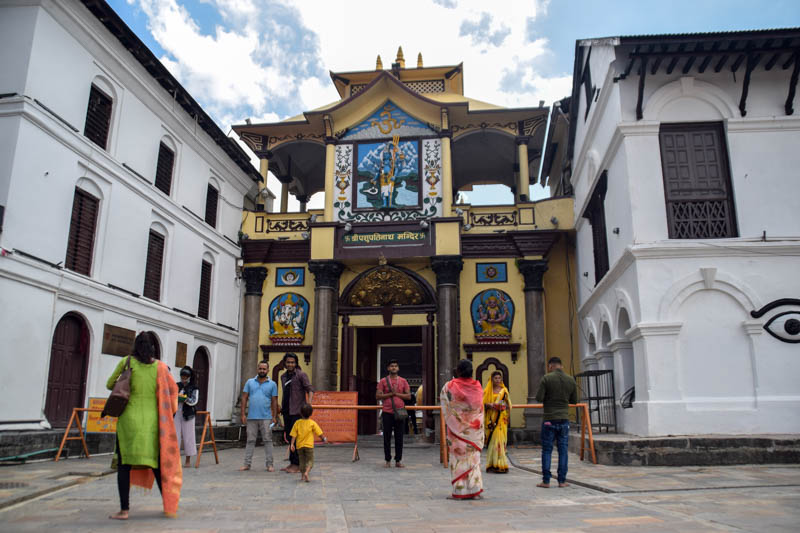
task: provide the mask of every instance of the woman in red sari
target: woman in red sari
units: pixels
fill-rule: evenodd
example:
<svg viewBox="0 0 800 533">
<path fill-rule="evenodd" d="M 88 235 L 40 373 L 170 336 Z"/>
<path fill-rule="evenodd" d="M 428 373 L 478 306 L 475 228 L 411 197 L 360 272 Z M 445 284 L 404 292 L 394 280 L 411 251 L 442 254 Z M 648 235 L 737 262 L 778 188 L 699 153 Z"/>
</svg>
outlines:
<svg viewBox="0 0 800 533">
<path fill-rule="evenodd" d="M 483 490 L 480 464 L 484 438 L 483 388 L 480 383 L 472 378 L 473 370 L 471 360 L 461 360 L 456 369 L 456 377 L 444 385 L 440 397 L 443 418 L 447 428 L 447 442 L 449 453 L 449 465 L 451 473 L 452 499 L 470 499 L 479 498 Z"/>
</svg>

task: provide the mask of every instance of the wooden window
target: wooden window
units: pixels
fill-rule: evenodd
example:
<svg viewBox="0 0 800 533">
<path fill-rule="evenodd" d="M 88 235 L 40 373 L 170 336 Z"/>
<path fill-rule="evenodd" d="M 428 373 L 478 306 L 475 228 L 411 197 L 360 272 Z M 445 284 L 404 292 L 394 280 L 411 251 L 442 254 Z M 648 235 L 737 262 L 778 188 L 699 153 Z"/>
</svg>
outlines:
<svg viewBox="0 0 800 533">
<path fill-rule="evenodd" d="M 165 237 L 152 229 L 149 235 L 148 247 L 146 261 L 146 267 L 143 294 L 144 296 L 153 300 L 160 301 L 160 293 L 162 277 Z"/>
<path fill-rule="evenodd" d="M 155 187 L 157 188 L 169 196 L 171 191 L 171 182 L 173 173 L 174 161 L 174 152 L 162 142 L 159 148 L 155 182 Z"/>
<path fill-rule="evenodd" d="M 93 84 L 91 88 L 86 119 L 84 135 L 93 142 L 102 148 L 106 149 L 111 120 L 112 108 L 112 99 Z"/>
<path fill-rule="evenodd" d="M 65 264 L 66 268 L 85 275 L 90 275 L 91 269 L 96 226 L 99 204 L 99 199 L 76 187 L 74 196 Z"/>
<path fill-rule="evenodd" d="M 207 193 L 205 215 L 205 220 L 211 227 L 216 227 L 217 217 L 218 196 L 218 192 L 216 188 L 209 184 L 207 189 Z"/>
<path fill-rule="evenodd" d="M 604 170 L 593 192 L 583 217 L 589 219 L 592 229 L 595 278 L 596 285 L 609 270 L 609 263 L 604 203 L 607 187 L 607 172 Z"/>
<path fill-rule="evenodd" d="M 199 300 L 198 312 L 198 316 L 202 318 L 208 319 L 209 315 L 211 291 L 212 271 L 212 264 L 206 261 L 202 261 L 201 276 Z"/>
<path fill-rule="evenodd" d="M 659 133 L 667 215 L 670 239 L 696 239 L 737 237 L 737 231 L 731 183 L 722 123 L 662 124 Z"/>
</svg>

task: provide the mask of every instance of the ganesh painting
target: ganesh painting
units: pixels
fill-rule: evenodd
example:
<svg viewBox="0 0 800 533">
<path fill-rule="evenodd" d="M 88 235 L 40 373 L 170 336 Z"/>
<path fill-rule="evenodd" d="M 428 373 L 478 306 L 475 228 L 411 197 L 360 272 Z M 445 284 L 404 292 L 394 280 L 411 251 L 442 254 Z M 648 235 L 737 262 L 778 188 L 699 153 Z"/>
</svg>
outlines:
<svg viewBox="0 0 800 533">
<path fill-rule="evenodd" d="M 275 344 L 300 345 L 304 338 L 309 312 L 309 303 L 302 295 L 289 292 L 280 295 L 273 299 L 269 306 L 270 328 L 270 340 Z"/>
<path fill-rule="evenodd" d="M 475 333 L 475 338 L 478 343 L 504 343 L 510 340 L 515 310 L 513 301 L 508 294 L 498 289 L 488 289 L 479 293 L 473 298 L 470 309 Z"/>
</svg>

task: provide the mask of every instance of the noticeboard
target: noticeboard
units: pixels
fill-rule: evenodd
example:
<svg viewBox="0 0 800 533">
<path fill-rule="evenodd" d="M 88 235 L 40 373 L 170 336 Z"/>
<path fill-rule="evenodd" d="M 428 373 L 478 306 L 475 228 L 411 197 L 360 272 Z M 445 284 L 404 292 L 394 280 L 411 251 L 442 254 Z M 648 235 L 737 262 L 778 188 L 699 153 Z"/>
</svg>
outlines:
<svg viewBox="0 0 800 533">
<path fill-rule="evenodd" d="M 111 325 L 106 323 L 104 326 L 101 351 L 105 354 L 123 356 L 130 355 L 133 351 L 134 343 L 136 335 L 136 331 L 129 329 Z"/>
<path fill-rule="evenodd" d="M 317 422 L 330 442 L 342 443 L 357 442 L 357 409 L 319 409 L 315 407 L 311 418 Z M 357 391 L 316 391 L 313 397 L 313 405 L 357 405 L 358 395 Z"/>
<path fill-rule="evenodd" d="M 101 412 L 95 412 L 87 411 L 86 430 L 88 432 L 105 433 L 116 433 L 117 418 L 108 416 L 101 418 L 100 416 Z M 105 405 L 107 398 L 89 398 L 88 409 L 103 409 Z"/>
</svg>

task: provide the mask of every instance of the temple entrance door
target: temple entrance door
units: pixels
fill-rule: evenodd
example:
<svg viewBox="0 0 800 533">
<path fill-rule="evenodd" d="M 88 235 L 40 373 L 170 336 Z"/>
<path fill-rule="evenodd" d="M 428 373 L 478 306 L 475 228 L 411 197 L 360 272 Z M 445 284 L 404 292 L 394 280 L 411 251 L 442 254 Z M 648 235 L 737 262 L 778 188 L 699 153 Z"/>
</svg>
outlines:
<svg viewBox="0 0 800 533">
<path fill-rule="evenodd" d="M 364 327 L 356 329 L 356 387 L 359 405 L 376 405 L 377 401 L 375 396 L 378 379 L 386 375 L 385 365 L 388 360 L 397 359 L 400 366 L 400 375 L 408 381 L 413 391 L 424 381 L 423 363 L 424 343 L 423 326 L 398 326 L 396 327 Z M 358 434 L 376 434 L 378 430 L 378 418 L 373 412 L 359 411 Z"/>
<path fill-rule="evenodd" d="M 88 366 L 88 342 L 89 338 L 88 329 L 83 319 L 75 314 L 67 314 L 58 322 L 53 336 L 45 409 L 45 415 L 53 428 L 66 428 L 74 407 L 83 407 L 84 403 Z"/>
</svg>

